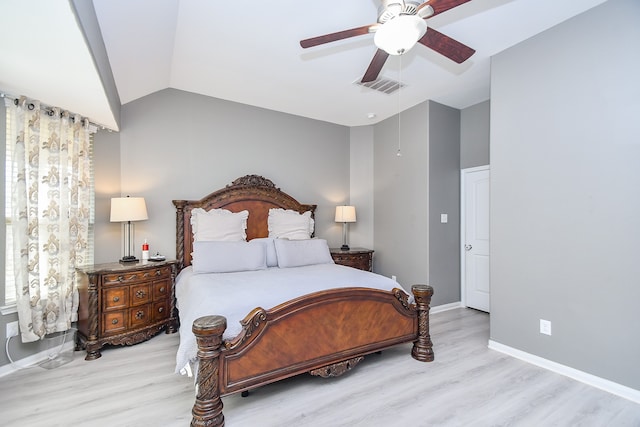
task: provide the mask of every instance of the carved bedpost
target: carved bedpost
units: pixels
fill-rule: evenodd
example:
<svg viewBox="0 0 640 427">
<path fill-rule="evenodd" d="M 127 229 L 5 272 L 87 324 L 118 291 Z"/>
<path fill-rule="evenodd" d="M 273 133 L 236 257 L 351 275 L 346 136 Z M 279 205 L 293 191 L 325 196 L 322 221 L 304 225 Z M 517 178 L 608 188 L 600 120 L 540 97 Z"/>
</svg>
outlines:
<svg viewBox="0 0 640 427">
<path fill-rule="evenodd" d="M 165 332 L 168 334 L 178 332 L 179 328 L 179 318 L 178 311 L 176 303 L 175 290 L 175 286 L 171 286 L 171 291 L 170 317 L 171 321 L 168 325 Z M 171 280 L 175 285 L 175 281 L 177 274 L 177 268 L 176 264 L 171 264 Z"/>
<path fill-rule="evenodd" d="M 196 337 L 198 348 L 199 367 L 197 380 L 198 384 L 196 400 L 192 410 L 193 419 L 190 426 L 215 427 L 224 427 L 223 405 L 220 396 L 219 371 L 219 359 L 222 342 L 222 337 L 227 325 L 225 316 L 206 316 L 197 319 L 193 322 L 192 330 Z"/>
<path fill-rule="evenodd" d="M 173 202 L 176 209 L 176 258 L 179 262 L 178 270 L 182 270 L 185 266 L 184 265 L 184 208 L 186 205 L 186 200 L 174 200 Z"/>
<path fill-rule="evenodd" d="M 433 344 L 430 337 L 429 326 L 429 314 L 431 298 L 434 292 L 432 286 L 419 284 L 412 286 L 412 292 L 415 298 L 418 315 L 418 337 L 412 349 L 412 357 L 417 360 L 425 362 L 429 362 L 434 360 Z"/>
</svg>

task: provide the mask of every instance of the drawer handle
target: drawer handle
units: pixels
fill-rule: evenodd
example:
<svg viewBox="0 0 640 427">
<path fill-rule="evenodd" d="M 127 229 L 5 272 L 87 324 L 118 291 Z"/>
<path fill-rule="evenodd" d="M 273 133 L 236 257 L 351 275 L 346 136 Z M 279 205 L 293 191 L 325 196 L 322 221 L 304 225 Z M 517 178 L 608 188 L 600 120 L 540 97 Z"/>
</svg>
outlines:
<svg viewBox="0 0 640 427">
<path fill-rule="evenodd" d="M 146 292 L 143 290 L 140 290 L 136 291 L 136 297 L 140 299 L 145 297 L 146 296 Z"/>
<path fill-rule="evenodd" d="M 113 297 L 113 302 L 117 302 L 121 299 L 117 296 Z"/>
<path fill-rule="evenodd" d="M 118 324 L 118 319 L 113 319 L 112 322 L 113 326 L 114 325 Z"/>
<path fill-rule="evenodd" d="M 117 280 L 120 282 L 126 281 L 125 280 L 124 276 L 120 275 L 121 276 L 118 276 Z"/>
<path fill-rule="evenodd" d="M 158 276 L 162 275 L 162 271 L 160 270 L 156 270 L 155 275 Z"/>
<path fill-rule="evenodd" d="M 144 316 L 144 311 L 138 310 L 140 311 L 137 311 L 135 316 L 137 320 L 138 319 L 142 319 Z"/>
<path fill-rule="evenodd" d="M 158 310 L 159 313 L 162 313 L 164 311 L 164 307 L 159 307 Z"/>
<path fill-rule="evenodd" d="M 165 287 L 164 286 L 160 288 L 160 292 L 164 293 L 165 291 Z"/>
</svg>

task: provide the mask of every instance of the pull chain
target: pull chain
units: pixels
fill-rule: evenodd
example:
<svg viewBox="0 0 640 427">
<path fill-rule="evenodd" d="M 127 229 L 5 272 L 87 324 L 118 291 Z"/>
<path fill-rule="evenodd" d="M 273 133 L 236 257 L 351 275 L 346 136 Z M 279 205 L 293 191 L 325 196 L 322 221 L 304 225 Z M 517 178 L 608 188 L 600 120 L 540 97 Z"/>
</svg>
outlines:
<svg viewBox="0 0 640 427">
<path fill-rule="evenodd" d="M 398 99 L 398 147 L 396 155 L 398 157 L 402 157 L 401 148 L 401 98 L 402 82 L 401 84 L 402 78 L 402 55 L 398 55 L 399 57 L 399 76 Z"/>
</svg>

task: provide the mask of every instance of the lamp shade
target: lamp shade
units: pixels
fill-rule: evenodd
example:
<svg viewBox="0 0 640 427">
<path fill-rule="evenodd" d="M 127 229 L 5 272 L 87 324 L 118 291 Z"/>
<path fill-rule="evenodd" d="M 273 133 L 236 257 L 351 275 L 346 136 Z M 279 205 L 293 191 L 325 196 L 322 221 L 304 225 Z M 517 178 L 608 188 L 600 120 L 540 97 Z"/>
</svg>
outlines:
<svg viewBox="0 0 640 427">
<path fill-rule="evenodd" d="M 351 222 L 356 222 L 356 212 L 354 206 L 337 206 L 335 214 L 335 222 L 340 222 L 344 223 Z"/>
<path fill-rule="evenodd" d="M 382 24 L 376 32 L 374 36 L 374 42 L 376 46 L 391 55 L 400 55 L 410 50 L 424 35 L 427 29 L 427 24 L 423 19 L 416 15 L 398 15 Z"/>
<path fill-rule="evenodd" d="M 148 216 L 144 198 L 140 197 L 121 197 L 119 198 L 111 198 L 111 205 L 110 222 L 121 222 L 134 221 L 147 220 Z"/>
</svg>

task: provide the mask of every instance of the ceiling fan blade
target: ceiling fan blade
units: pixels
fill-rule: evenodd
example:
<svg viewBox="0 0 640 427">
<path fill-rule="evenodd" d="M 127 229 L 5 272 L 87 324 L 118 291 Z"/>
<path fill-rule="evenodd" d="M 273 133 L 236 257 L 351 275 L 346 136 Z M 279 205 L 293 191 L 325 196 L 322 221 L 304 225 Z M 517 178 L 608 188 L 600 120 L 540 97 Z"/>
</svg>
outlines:
<svg viewBox="0 0 640 427">
<path fill-rule="evenodd" d="M 307 48 L 340 40 L 356 36 L 364 35 L 374 31 L 377 27 L 377 24 L 374 24 L 365 26 L 341 31 L 335 33 L 327 34 L 299 41 L 302 48 Z"/>
<path fill-rule="evenodd" d="M 459 64 L 465 61 L 475 53 L 475 50 L 429 27 L 426 33 L 418 42 L 429 48 L 430 48 Z"/>
<path fill-rule="evenodd" d="M 422 9 L 430 6 L 433 10 L 433 14 L 426 16 L 429 18 L 444 12 L 458 6 L 470 1 L 472 0 L 428 0 L 417 7 L 418 12 Z"/>
<path fill-rule="evenodd" d="M 372 60 L 361 81 L 363 83 L 370 82 L 376 80 L 389 55 L 387 52 L 381 49 L 378 49 Z"/>
</svg>

